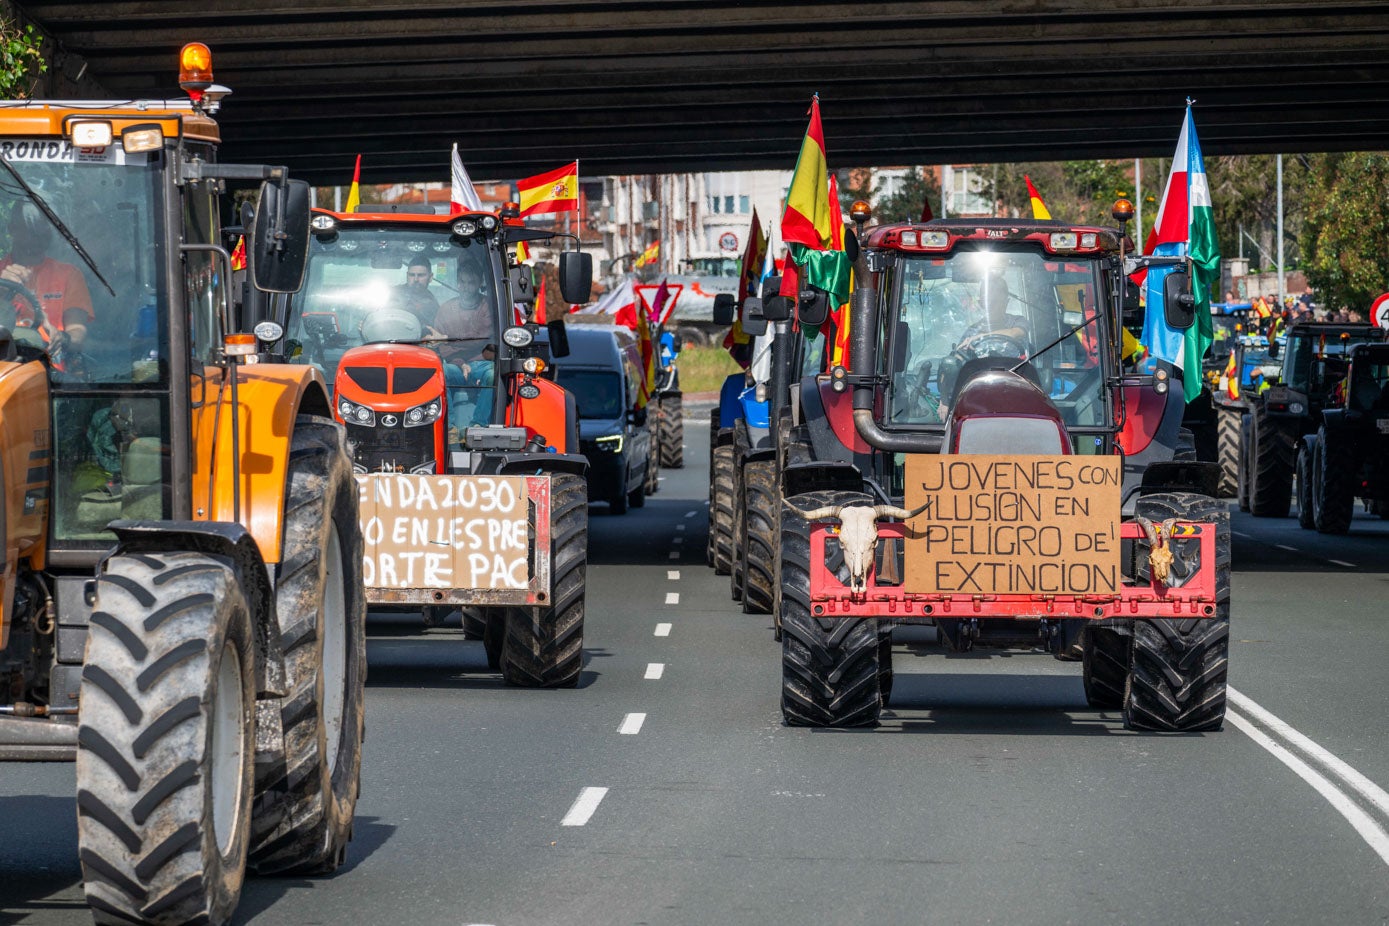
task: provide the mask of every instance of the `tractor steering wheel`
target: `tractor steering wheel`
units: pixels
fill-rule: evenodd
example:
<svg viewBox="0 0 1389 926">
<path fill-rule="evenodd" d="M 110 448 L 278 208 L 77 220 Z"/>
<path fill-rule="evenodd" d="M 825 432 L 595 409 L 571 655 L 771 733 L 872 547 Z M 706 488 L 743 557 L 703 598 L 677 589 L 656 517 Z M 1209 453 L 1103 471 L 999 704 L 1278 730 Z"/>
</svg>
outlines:
<svg viewBox="0 0 1389 926">
<path fill-rule="evenodd" d="M 37 295 L 21 284 L 0 277 L 0 307 L 0 326 L 9 329 L 16 342 L 41 349 L 46 349 L 46 343 L 39 330 L 47 322 L 42 307 Z M 14 304 L 15 297 L 22 299 L 32 307 L 33 325 L 17 326 L 17 311 Z"/>
</svg>

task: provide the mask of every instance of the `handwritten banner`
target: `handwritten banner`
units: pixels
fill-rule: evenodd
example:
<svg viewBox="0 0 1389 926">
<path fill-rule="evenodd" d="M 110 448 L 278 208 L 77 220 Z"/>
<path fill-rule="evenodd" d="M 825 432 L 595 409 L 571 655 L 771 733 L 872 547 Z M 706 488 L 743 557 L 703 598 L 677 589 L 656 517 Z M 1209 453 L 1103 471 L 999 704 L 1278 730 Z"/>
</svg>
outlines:
<svg viewBox="0 0 1389 926">
<path fill-rule="evenodd" d="M 1120 583 L 1121 466 L 1119 457 L 1078 456 L 910 455 L 906 459 L 905 505 L 909 510 L 925 505 L 925 510 L 910 521 L 905 550 L 905 588 L 914 593 L 1103 595 L 1118 594 Z"/>
<path fill-rule="evenodd" d="M 364 586 L 371 588 L 402 589 L 525 589 L 528 585 L 528 501 L 525 476 L 448 476 L 371 474 L 358 476 L 360 515 L 364 538 Z"/>
</svg>

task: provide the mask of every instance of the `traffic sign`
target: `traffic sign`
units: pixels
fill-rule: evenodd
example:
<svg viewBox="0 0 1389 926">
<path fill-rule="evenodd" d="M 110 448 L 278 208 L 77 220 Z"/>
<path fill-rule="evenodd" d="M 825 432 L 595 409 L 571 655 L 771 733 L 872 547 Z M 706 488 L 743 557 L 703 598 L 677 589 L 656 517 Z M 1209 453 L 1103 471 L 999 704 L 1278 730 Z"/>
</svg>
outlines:
<svg viewBox="0 0 1389 926">
<path fill-rule="evenodd" d="M 660 288 L 659 284 L 635 284 L 634 287 L 645 311 L 649 318 L 654 311 L 654 302 L 656 294 Z M 661 316 L 657 321 L 663 324 L 669 317 L 684 288 L 683 284 L 667 284 L 667 299 L 662 308 Z"/>
<path fill-rule="evenodd" d="M 727 231 L 720 236 L 719 243 L 722 250 L 732 252 L 736 252 L 739 244 L 737 235 L 731 231 Z"/>
<path fill-rule="evenodd" d="M 1370 316 L 1374 324 L 1384 329 L 1389 330 L 1389 293 L 1385 293 L 1376 299 L 1372 304 L 1370 312 Z"/>
</svg>

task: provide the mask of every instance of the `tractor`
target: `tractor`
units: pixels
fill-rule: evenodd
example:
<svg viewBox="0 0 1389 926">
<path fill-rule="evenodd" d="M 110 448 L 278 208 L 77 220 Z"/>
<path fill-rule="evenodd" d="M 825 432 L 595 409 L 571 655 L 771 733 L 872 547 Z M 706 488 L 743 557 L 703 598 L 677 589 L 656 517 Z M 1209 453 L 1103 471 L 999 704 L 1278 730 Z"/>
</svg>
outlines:
<svg viewBox="0 0 1389 926">
<path fill-rule="evenodd" d="M 534 298 L 531 267 L 516 264 L 507 245 L 552 237 L 549 231 L 526 228 L 510 204 L 499 211 L 467 211 L 454 215 L 313 211 L 305 286 L 279 305 L 285 335 L 271 350 L 291 364 L 314 369 L 331 387 L 333 413 L 343 423 L 361 496 L 366 596 L 370 608 L 418 612 L 433 626 L 461 608 L 466 635 L 483 640 L 488 664 L 510 684 L 527 687 L 573 687 L 581 670 L 587 540 L 587 462 L 580 452 L 575 397 L 553 380 L 552 358 L 567 352 L 563 321 L 542 325 L 530 319 Z M 586 302 L 591 280 L 591 256 L 570 251 L 560 255 L 560 283 L 567 302 Z"/>
<path fill-rule="evenodd" d="M 1356 498 L 1362 499 L 1367 510 L 1382 517 L 1389 513 L 1389 344 L 1359 344 L 1351 348 L 1346 375 L 1332 391 L 1316 432 L 1301 437 L 1296 450 L 1297 466 L 1296 489 L 1299 525 L 1323 533 L 1344 533 L 1349 530 Z"/>
<path fill-rule="evenodd" d="M 1298 323 L 1287 329 L 1285 345 L 1270 344 L 1270 355 L 1282 362 L 1279 382 L 1248 397 L 1248 409 L 1240 417 L 1238 506 L 1257 517 L 1288 517 L 1299 445 L 1303 438 L 1316 432 L 1333 391 L 1344 377 L 1350 352 L 1356 345 L 1384 341 L 1386 331 L 1372 325 L 1358 324 Z"/>
<path fill-rule="evenodd" d="M 341 425 L 334 421 L 327 383 L 313 368 L 262 362 L 258 346 L 279 334 L 252 309 L 301 286 L 309 233 L 309 189 L 279 167 L 219 163 L 216 115 L 228 89 L 212 83 L 211 53 L 197 42 L 180 53 L 180 81 L 189 99 L 67 103 L 18 100 L 0 104 L 0 208 L 8 233 L 0 310 L 0 462 L 5 490 L 0 523 L 5 545 L 0 573 L 0 760 L 76 760 L 77 843 L 86 898 L 97 923 L 226 923 L 233 915 L 246 873 L 330 873 L 343 863 L 359 788 L 364 709 L 365 614 L 357 491 Z M 223 215 L 232 213 L 227 184 L 260 183 L 254 206 L 243 209 L 249 298 L 236 307 Z"/>
<path fill-rule="evenodd" d="M 892 626 L 934 623 L 939 641 L 950 650 L 1021 649 L 1081 662 L 1086 696 L 1094 707 L 1122 710 L 1126 727 L 1170 731 L 1218 730 L 1224 720 L 1228 648 L 1230 542 L 1226 508 L 1214 498 L 1216 465 L 1177 457 L 1186 404 L 1177 367 L 1155 358 L 1130 367 L 1120 360 L 1120 327 L 1138 311 L 1137 292 L 1127 279 L 1143 267 L 1174 266 L 1181 258 L 1131 257 L 1123 230 L 1133 206 L 1122 200 L 1114 208 L 1120 229 L 1021 219 L 954 219 L 863 228 L 872 212 L 861 202 L 851 212 L 859 231 L 845 237 L 856 280 L 850 303 L 850 365 L 803 377 L 795 391 L 783 448 L 778 620 L 782 636 L 782 713 L 789 726 L 875 725 L 892 694 Z M 1187 274 L 1176 269 L 1163 279 L 1169 325 L 1180 328 L 1196 323 Z M 828 317 L 827 294 L 808 287 L 795 300 L 798 325 L 812 331 Z"/>
<path fill-rule="evenodd" d="M 1280 376 L 1281 362 L 1274 356 L 1280 348 L 1264 335 L 1243 333 L 1242 327 L 1237 327 L 1219 373 L 1207 370 L 1208 379 L 1214 375 L 1213 398 L 1217 425 L 1220 472 L 1219 494 L 1223 497 L 1235 496 L 1238 492 L 1240 460 L 1240 429 L 1243 416 L 1249 412 L 1252 398 L 1270 387 Z"/>
</svg>

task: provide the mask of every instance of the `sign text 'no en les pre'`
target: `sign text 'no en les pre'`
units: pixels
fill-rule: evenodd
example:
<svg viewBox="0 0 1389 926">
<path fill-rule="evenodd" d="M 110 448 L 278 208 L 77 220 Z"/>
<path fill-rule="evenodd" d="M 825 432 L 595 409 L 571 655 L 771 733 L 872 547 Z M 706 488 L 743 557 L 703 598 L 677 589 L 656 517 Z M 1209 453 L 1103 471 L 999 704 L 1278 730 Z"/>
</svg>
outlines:
<svg viewBox="0 0 1389 926">
<path fill-rule="evenodd" d="M 909 455 L 906 460 L 906 508 L 927 507 L 910 521 L 905 548 L 905 588 L 916 593 L 1106 595 L 1120 592 L 1121 469 L 1119 457 L 1062 456 L 931 455 Z"/>
</svg>

